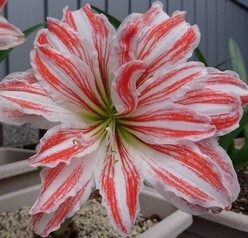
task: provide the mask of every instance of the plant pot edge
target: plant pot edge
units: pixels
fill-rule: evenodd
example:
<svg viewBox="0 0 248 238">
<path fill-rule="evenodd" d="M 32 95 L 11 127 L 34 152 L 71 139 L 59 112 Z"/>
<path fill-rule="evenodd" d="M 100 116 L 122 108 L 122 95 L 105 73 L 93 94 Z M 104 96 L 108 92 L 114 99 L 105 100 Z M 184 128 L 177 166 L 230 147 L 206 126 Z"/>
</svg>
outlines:
<svg viewBox="0 0 248 238">
<path fill-rule="evenodd" d="M 151 238 L 149 237 L 158 238 L 172 238 L 177 236 L 185 230 L 191 225 L 193 221 L 192 216 L 174 208 L 173 207 L 174 211 L 169 215 L 163 219 L 157 224 L 147 231 L 139 235 L 138 238 Z M 39 184 L 15 191 L 8 194 L 0 195 L 0 202 L 1 206 L 0 213 L 4 212 L 3 207 L 6 211 L 7 208 L 14 204 L 14 209 L 8 209 L 9 210 L 16 210 L 24 206 L 31 206 L 38 195 L 41 187 L 41 185 Z M 145 187 L 142 192 L 141 191 L 142 196 L 150 196 L 152 200 L 152 198 L 156 199 L 155 204 L 161 204 L 162 198 L 165 205 L 166 206 L 174 207 L 164 200 L 160 194 L 150 188 Z M 160 210 L 164 208 L 159 207 Z M 141 211 L 142 213 L 142 206 Z"/>
<path fill-rule="evenodd" d="M 236 229 L 241 231 L 248 232 L 248 215 L 240 214 L 237 213 L 232 211 L 223 211 L 219 214 L 212 214 L 210 213 L 202 215 L 200 217 L 220 224 L 223 225 Z"/>
<path fill-rule="evenodd" d="M 7 155 L 9 157 L 8 153 L 12 153 L 11 158 L 16 157 L 18 158 L 19 156 L 23 159 L 18 159 L 10 162 L 4 163 L 6 162 L 0 163 L 0 179 L 5 179 L 9 177 L 15 176 L 20 174 L 29 172 L 34 171 L 37 169 L 29 166 L 28 167 L 27 161 L 26 159 L 34 154 L 35 152 L 34 150 L 30 150 L 17 148 L 4 147 L 0 147 L 0 154 L 4 157 L 0 157 L 0 159 L 4 161 L 8 161 Z"/>
</svg>

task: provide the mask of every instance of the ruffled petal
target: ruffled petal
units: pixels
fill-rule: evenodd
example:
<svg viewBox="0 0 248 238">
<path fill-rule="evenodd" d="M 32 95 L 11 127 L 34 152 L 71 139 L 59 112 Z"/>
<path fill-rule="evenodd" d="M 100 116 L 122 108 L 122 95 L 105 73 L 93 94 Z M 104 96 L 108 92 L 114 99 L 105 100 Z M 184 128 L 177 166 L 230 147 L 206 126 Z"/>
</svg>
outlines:
<svg viewBox="0 0 248 238">
<path fill-rule="evenodd" d="M 41 171 L 42 189 L 37 200 L 29 212 L 34 215 L 41 212 L 50 213 L 56 211 L 61 204 L 69 197 L 74 197 L 89 181 L 92 177 L 94 168 L 97 160 L 92 156 L 94 153 L 92 155 L 82 158 L 74 158 L 67 166 L 64 162 L 59 164 L 54 168 L 46 168 Z"/>
<path fill-rule="evenodd" d="M 248 86 L 243 81 L 239 79 L 239 75 L 235 72 L 231 71 L 228 70 L 223 72 L 218 70 L 214 68 L 208 68 L 208 73 L 209 77 L 207 81 L 207 85 L 213 89 L 224 92 L 224 93 L 228 93 L 232 94 L 232 93 L 236 94 L 240 97 L 242 104 L 243 105 L 248 103 Z"/>
<path fill-rule="evenodd" d="M 168 19 L 169 17 L 163 10 L 163 6 L 161 2 L 155 2 L 152 6 L 145 14 L 141 14 L 135 13 L 131 14 L 123 21 L 118 29 L 117 34 L 117 40 L 115 44 L 114 51 L 115 54 L 119 55 L 119 66 L 133 60 L 137 59 L 137 54 L 136 52 L 139 45 L 140 39 L 143 39 L 148 32 L 153 28 L 157 26 Z"/>
<path fill-rule="evenodd" d="M 86 6 L 82 8 L 77 11 L 71 12 L 65 9 L 64 14 L 63 21 L 76 31 L 79 32 L 82 38 L 86 39 L 90 50 L 92 47 L 97 54 L 97 61 L 92 63 L 98 66 L 94 69 L 98 71 L 94 73 L 96 74 L 98 80 L 97 83 L 103 95 L 103 91 L 108 92 L 108 81 L 111 76 L 111 72 L 109 72 L 109 66 L 110 54 L 113 42 L 113 39 L 116 33 L 112 25 L 109 23 L 107 18 L 102 14 L 94 14 L 91 12 L 90 5 L 87 4 Z M 93 53 L 89 51 L 89 54 Z"/>
<path fill-rule="evenodd" d="M 242 109 L 240 99 L 237 95 L 223 92 L 224 91 L 217 91 L 207 87 L 203 87 L 197 88 L 191 90 L 176 102 L 187 107 L 196 111 L 211 118 L 211 124 L 215 126 L 217 130 L 215 135 L 220 136 L 229 133 L 234 130 L 239 126 L 239 122 L 242 116 Z"/>
<path fill-rule="evenodd" d="M 34 44 L 38 47 L 41 45 L 48 45 L 56 51 L 61 52 L 66 55 L 70 55 L 71 54 L 76 56 L 82 60 L 89 67 L 93 74 L 97 72 L 98 66 L 98 62 L 97 53 L 91 42 L 90 43 L 77 32 L 72 28 L 65 23 L 49 17 L 47 20 L 48 29 L 44 29 L 39 32 L 37 36 Z M 94 75 L 96 79 L 98 75 Z"/>
<path fill-rule="evenodd" d="M 25 39 L 25 37 L 21 30 L 16 27 L 8 22 L 4 17 L 0 16 L 0 50 L 5 50 L 11 48 L 12 48 L 21 44 L 24 43 Z"/>
<path fill-rule="evenodd" d="M 214 214 L 220 213 L 223 209 L 219 207 L 215 207 L 207 208 L 189 202 L 185 199 L 181 197 L 178 197 L 174 192 L 166 191 L 163 190 L 159 188 L 157 188 L 157 189 L 162 196 L 168 201 L 176 207 L 181 210 L 189 214 L 198 215 L 202 215 L 200 214 L 208 213 L 210 209 L 212 211 L 210 212 L 216 213 Z"/>
<path fill-rule="evenodd" d="M 39 82 L 47 91 L 57 102 L 68 106 L 68 108 L 75 108 L 75 110 L 84 112 L 87 114 L 87 111 L 91 112 L 94 114 L 98 113 L 102 113 L 103 104 L 102 104 L 100 95 L 99 95 L 94 77 L 90 70 L 88 66 L 77 57 L 73 55 L 68 56 L 54 50 L 47 45 L 38 47 L 32 52 L 31 60 L 35 75 Z"/>
<path fill-rule="evenodd" d="M 111 90 L 111 92 L 112 100 L 118 113 L 124 115 L 128 114 L 134 111 L 137 106 L 138 102 L 138 98 L 139 92 L 137 91 L 136 84 L 138 77 L 144 72 L 146 65 L 141 61 L 131 61 L 121 66 L 116 75 L 112 83 Z"/>
<path fill-rule="evenodd" d="M 154 187 L 169 199 L 169 201 L 183 210 L 195 214 L 206 212 L 207 210 L 211 210 L 215 212 L 219 212 L 224 209 L 230 209 L 231 202 L 237 197 L 239 188 L 237 179 L 232 169 L 230 159 L 222 164 L 226 157 L 217 162 L 217 157 L 218 153 L 221 149 L 217 146 L 212 153 L 212 157 L 210 151 L 212 147 L 207 150 L 210 152 L 205 154 L 203 149 L 201 150 L 197 144 L 189 141 L 185 141 L 172 145 L 153 145 L 145 144 L 133 138 L 132 144 L 139 154 L 142 165 L 142 170 L 146 181 Z M 236 190 L 232 190 L 233 186 L 237 186 Z M 222 157 L 223 151 L 222 152 L 218 157 Z"/>
<path fill-rule="evenodd" d="M 32 126 L 33 126 L 40 129 L 48 129 L 56 125 L 57 123 L 52 122 L 45 119 L 44 117 L 35 115 L 33 114 L 26 114 L 16 109 L 17 108 L 13 106 L 8 103 L 9 102 L 4 101 L 0 101 L 0 111 L 1 115 L 0 120 L 1 122 L 9 124 L 19 126 L 28 123 L 32 124 Z"/>
<path fill-rule="evenodd" d="M 59 125 L 49 130 L 44 136 L 41 140 L 38 148 L 38 152 L 33 156 L 28 159 L 29 165 L 35 167 L 40 166 L 44 166 L 53 168 L 62 162 L 66 164 L 69 164 L 73 158 L 81 158 L 97 149 L 99 145 L 101 137 L 101 127 L 94 126 L 87 129 L 80 128 L 76 128 L 76 124 L 70 125 Z"/>
<path fill-rule="evenodd" d="M 119 123 L 123 126 L 130 132 L 142 140 L 148 143 L 154 144 L 175 143 L 180 140 L 186 139 L 194 141 L 198 141 L 202 139 L 209 138 L 215 134 L 215 126 L 210 125 L 211 121 L 209 117 L 199 114 L 192 110 L 190 110 L 178 104 L 166 103 L 166 105 L 156 105 L 145 107 L 141 107 L 136 109 L 134 113 L 123 119 L 119 119 Z"/>
<path fill-rule="evenodd" d="M 228 155 L 225 151 L 218 143 L 215 139 L 207 139 L 209 140 L 205 140 L 198 142 L 197 143 L 198 147 L 200 148 L 201 152 L 210 157 L 212 161 L 218 165 L 221 170 L 223 174 L 223 178 L 227 187 L 232 193 L 231 200 L 229 201 L 233 202 L 236 200 L 240 191 L 240 187 L 238 182 L 237 175 L 233 167 L 232 161 Z"/>
<path fill-rule="evenodd" d="M 47 93 L 38 83 L 36 78 L 35 78 L 31 69 L 27 71 L 22 73 L 14 73 L 7 76 L 0 84 L 0 100 L 3 102 L 0 108 L 1 114 L 1 121 L 5 123 L 9 123 L 14 122 L 14 124 L 18 125 L 25 123 L 35 122 L 38 117 L 43 117 L 48 120 L 52 122 L 68 122 L 72 120 L 76 120 L 77 121 L 82 120 L 75 113 L 55 103 L 54 101 Z M 10 117 L 10 121 L 8 121 L 8 116 Z"/>
<path fill-rule="evenodd" d="M 102 196 L 102 204 L 106 207 L 108 214 L 110 220 L 115 230 L 120 234 L 126 236 L 129 232 L 133 225 L 140 208 L 139 207 L 138 195 L 139 195 L 142 185 L 143 180 L 139 171 L 133 159 L 134 157 L 133 151 L 130 146 L 127 145 L 121 135 L 118 133 L 116 136 L 116 142 L 115 147 L 110 150 L 104 162 L 102 172 L 100 176 L 100 192 Z"/>
<path fill-rule="evenodd" d="M 87 201 L 92 190 L 93 185 L 94 185 L 92 180 L 88 180 L 76 194 L 75 196 L 67 198 L 56 210 L 50 213 L 38 213 L 34 215 L 33 214 L 32 226 L 34 231 L 42 237 L 46 237 L 52 232 L 58 229 L 59 229 L 60 225 L 64 222 L 66 218 L 72 217 L 80 207 L 81 205 Z"/>
<path fill-rule="evenodd" d="M 40 45 L 49 44 L 52 49 L 63 52 L 66 54 L 72 54 L 78 56 L 80 59 L 88 64 L 88 56 L 86 51 L 85 53 L 85 47 L 82 43 L 83 39 L 80 38 L 80 35 L 71 28 L 66 24 L 56 19 L 52 18 L 49 17 L 47 20 L 48 28 L 40 32 L 36 39 L 35 45 Z"/>
<path fill-rule="evenodd" d="M 133 17 L 133 21 L 126 23 L 124 22 L 121 27 L 124 27 L 118 31 L 118 45 L 120 45 L 120 56 L 121 64 L 125 63 L 125 61 L 132 59 L 132 60 L 136 59 L 144 61 L 147 65 L 147 70 L 138 81 L 138 86 L 154 75 L 159 69 L 168 68 L 181 63 L 185 63 L 199 43 L 200 34 L 197 26 L 191 26 L 185 22 L 184 12 L 175 12 L 172 17 L 169 18 L 163 11 L 161 3 L 155 2 L 148 12 L 139 17 Z M 135 53 L 131 51 L 135 48 Z M 130 21 L 130 17 L 126 20 Z M 143 28 L 144 24 L 147 26 Z"/>
<path fill-rule="evenodd" d="M 207 75 L 207 71 L 203 64 L 196 62 L 190 62 L 168 70 L 161 70 L 155 74 L 152 78 L 148 79 L 143 85 L 138 88 L 139 93 L 140 93 L 138 106 L 150 106 L 155 105 L 159 103 L 166 103 L 169 101 L 174 102 L 178 98 L 184 95 L 186 92 L 195 87 L 195 84 L 200 84 Z"/>
<path fill-rule="evenodd" d="M 198 45 L 200 36 L 199 30 L 197 26 L 191 26 L 185 22 L 184 12 L 175 12 L 172 17 L 155 27 L 150 30 L 142 40 L 139 45 L 137 59 L 143 60 L 147 65 L 147 70 L 137 83 L 140 85 L 147 79 L 151 77 L 157 71 L 164 68 L 168 68 L 181 63 L 185 63 L 192 54 L 194 50 Z"/>
</svg>

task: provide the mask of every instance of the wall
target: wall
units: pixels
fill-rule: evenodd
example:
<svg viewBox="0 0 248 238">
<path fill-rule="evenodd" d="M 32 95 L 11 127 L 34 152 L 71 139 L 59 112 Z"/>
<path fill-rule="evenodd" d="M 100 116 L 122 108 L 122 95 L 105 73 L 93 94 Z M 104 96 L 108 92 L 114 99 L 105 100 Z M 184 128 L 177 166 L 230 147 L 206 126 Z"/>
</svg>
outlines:
<svg viewBox="0 0 248 238">
<path fill-rule="evenodd" d="M 247 63 L 248 61 L 248 44 L 246 44 L 246 36 L 248 31 L 246 29 L 246 23 L 248 23 L 248 10 L 244 9 L 231 0 L 167 0 L 169 1 L 161 0 L 164 4 L 164 8 L 170 15 L 176 10 L 184 10 L 188 12 L 186 17 L 189 22 L 193 24 L 197 24 L 200 28 L 202 34 L 200 48 L 208 60 L 210 66 L 215 66 L 225 61 L 229 58 L 227 49 L 228 47 L 228 39 L 233 38 L 237 41 L 245 57 Z M 76 9 L 83 5 L 87 2 L 109 12 L 122 21 L 130 12 L 145 12 L 154 1 L 150 0 L 80 0 L 8 0 L 8 4 L 4 11 L 4 15 L 8 18 L 10 22 L 24 30 L 33 25 L 44 21 L 47 15 L 60 19 L 62 15 L 62 9 L 67 5 L 72 9 Z M 9 73 L 17 71 L 21 71 L 30 68 L 29 59 L 29 54 L 33 46 L 34 35 L 29 37 L 26 43 L 21 46 L 14 49 L 7 60 L 0 65 L 0 78 Z M 3 127 L 3 133 L 6 138 L 11 138 L 7 144 L 12 144 L 11 139 L 17 133 L 22 133 L 23 129 L 19 129 L 11 127 Z M 37 131 L 31 129 L 25 129 L 25 138 L 29 140 L 32 137 L 35 142 L 38 138 Z M 230 67 L 230 63 L 228 62 L 222 65 L 223 69 Z M 21 141 L 15 141 L 13 144 L 21 143 Z"/>
</svg>

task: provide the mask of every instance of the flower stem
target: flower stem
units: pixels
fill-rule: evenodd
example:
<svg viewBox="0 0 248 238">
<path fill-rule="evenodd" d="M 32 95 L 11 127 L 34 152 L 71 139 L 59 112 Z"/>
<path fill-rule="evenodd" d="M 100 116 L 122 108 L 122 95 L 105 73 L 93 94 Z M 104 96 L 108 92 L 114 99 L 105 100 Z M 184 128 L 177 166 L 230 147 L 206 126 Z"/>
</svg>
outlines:
<svg viewBox="0 0 248 238">
<path fill-rule="evenodd" d="M 53 232 L 54 237 L 58 238 L 62 238 L 68 228 L 72 222 L 72 217 L 67 219 L 61 224 L 61 225 L 59 229 Z"/>
</svg>

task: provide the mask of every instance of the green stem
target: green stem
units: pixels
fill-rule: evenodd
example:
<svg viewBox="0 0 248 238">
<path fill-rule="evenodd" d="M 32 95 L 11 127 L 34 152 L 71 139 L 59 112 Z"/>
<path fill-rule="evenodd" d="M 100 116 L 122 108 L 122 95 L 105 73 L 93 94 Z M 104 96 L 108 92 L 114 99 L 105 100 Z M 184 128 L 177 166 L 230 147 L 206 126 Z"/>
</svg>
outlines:
<svg viewBox="0 0 248 238">
<path fill-rule="evenodd" d="M 53 232 L 53 235 L 58 238 L 62 238 L 69 226 L 72 222 L 72 218 L 69 218 L 65 220 L 62 224 L 58 230 Z"/>
<path fill-rule="evenodd" d="M 202 52 L 199 48 L 196 48 L 194 52 L 195 55 L 197 59 L 201 62 L 207 67 L 208 65 L 208 63 L 205 57 Z"/>
</svg>

